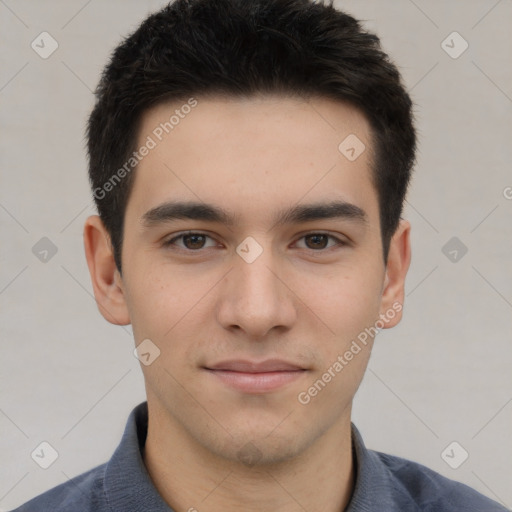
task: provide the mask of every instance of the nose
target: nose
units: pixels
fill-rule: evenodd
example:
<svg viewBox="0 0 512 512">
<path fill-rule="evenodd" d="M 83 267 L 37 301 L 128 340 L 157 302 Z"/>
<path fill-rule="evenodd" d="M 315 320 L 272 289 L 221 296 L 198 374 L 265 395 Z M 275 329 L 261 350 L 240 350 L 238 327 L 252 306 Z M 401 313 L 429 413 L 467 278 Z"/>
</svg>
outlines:
<svg viewBox="0 0 512 512">
<path fill-rule="evenodd" d="M 297 318 L 297 309 L 293 293 L 287 285 L 285 275 L 272 254 L 272 250 L 268 248 L 263 250 L 262 254 L 254 261 L 249 263 L 237 255 L 234 255 L 234 266 L 223 281 L 217 312 L 217 319 L 224 328 L 230 330 L 242 330 L 248 339 L 257 340 L 264 339 L 272 330 L 281 331 L 290 330 Z"/>
</svg>

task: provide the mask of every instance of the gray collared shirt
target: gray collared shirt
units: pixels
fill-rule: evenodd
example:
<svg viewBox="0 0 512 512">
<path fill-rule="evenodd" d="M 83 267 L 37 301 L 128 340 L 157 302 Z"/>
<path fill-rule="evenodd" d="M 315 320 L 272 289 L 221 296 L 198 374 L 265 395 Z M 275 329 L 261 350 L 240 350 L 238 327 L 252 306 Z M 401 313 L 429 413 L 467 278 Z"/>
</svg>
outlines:
<svg viewBox="0 0 512 512">
<path fill-rule="evenodd" d="M 448 479 L 419 464 L 397 457 L 366 449 L 358 429 L 352 424 L 352 439 L 356 465 L 356 483 L 350 503 L 345 512 L 414 512 L 418 511 L 439 512 L 505 512 L 507 509 L 460 483 Z M 110 461 L 70 480 L 33 499 L 12 512 L 174 512 L 163 500 L 154 486 L 146 469 L 141 452 L 146 440 L 148 419 L 147 402 L 138 405 L 130 415 L 121 441 Z"/>
</svg>

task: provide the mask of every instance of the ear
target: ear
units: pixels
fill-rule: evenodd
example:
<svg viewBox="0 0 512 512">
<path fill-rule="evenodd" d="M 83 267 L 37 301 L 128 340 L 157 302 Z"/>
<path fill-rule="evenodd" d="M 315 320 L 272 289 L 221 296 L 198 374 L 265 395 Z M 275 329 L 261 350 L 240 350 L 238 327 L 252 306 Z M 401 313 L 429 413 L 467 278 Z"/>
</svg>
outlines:
<svg viewBox="0 0 512 512">
<path fill-rule="evenodd" d="M 410 222 L 401 219 L 399 225 L 390 242 L 382 296 L 380 313 L 387 316 L 384 328 L 393 327 L 399 323 L 402 317 L 402 311 L 404 299 L 404 291 L 406 274 L 409 268 L 411 256 L 410 239 Z M 394 315 L 392 319 L 389 318 L 389 311 L 394 311 Z"/>
<path fill-rule="evenodd" d="M 110 237 L 99 216 L 94 215 L 87 218 L 84 228 L 84 245 L 87 262 L 98 308 L 103 317 L 109 322 L 116 325 L 125 325 L 130 324 L 130 318 L 124 294 L 122 278 L 116 266 L 111 245 Z"/>
</svg>

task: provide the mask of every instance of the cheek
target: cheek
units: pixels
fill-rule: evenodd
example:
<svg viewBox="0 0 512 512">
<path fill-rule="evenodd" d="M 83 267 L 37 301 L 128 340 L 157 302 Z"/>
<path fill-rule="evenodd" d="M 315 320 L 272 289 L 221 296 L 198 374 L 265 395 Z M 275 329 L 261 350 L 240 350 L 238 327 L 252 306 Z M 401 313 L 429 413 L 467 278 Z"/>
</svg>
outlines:
<svg viewBox="0 0 512 512">
<path fill-rule="evenodd" d="M 178 273 L 174 272 L 173 278 L 169 278 L 168 273 L 165 268 L 152 266 L 145 266 L 140 265 L 136 268 L 142 269 L 132 273 L 126 285 L 127 299 L 134 334 L 137 342 L 143 339 L 148 338 L 162 341 L 166 335 L 186 312 L 188 305 L 193 299 L 190 287 L 182 283 Z"/>
<path fill-rule="evenodd" d="M 189 282 L 185 283 L 175 271 L 172 278 L 167 277 L 168 270 L 159 266 L 138 274 L 130 283 L 128 291 L 130 297 L 129 304 L 133 332 L 136 345 L 149 338 L 159 349 L 158 357 L 149 365 L 140 365 L 146 379 L 146 389 L 157 395 L 162 402 L 177 403 L 183 399 L 183 386 L 189 386 L 189 379 L 193 372 L 198 370 L 193 366 L 194 358 L 190 355 L 197 351 L 201 338 L 201 329 L 197 321 L 198 315 L 204 314 L 203 305 L 200 299 L 202 294 L 199 285 L 191 287 Z"/>
<path fill-rule="evenodd" d="M 353 268 L 351 272 L 339 273 L 337 278 L 324 283 L 323 291 L 310 296 L 325 324 L 329 326 L 330 332 L 326 328 L 324 336 L 317 330 L 314 343 L 318 356 L 318 363 L 310 381 L 301 391 L 297 398 L 298 402 L 308 408 L 311 414 L 326 418 L 327 423 L 334 422 L 340 413 L 348 407 L 359 386 L 367 366 L 373 344 L 373 327 L 379 315 L 380 295 L 380 282 L 378 272 L 357 272 Z"/>
<path fill-rule="evenodd" d="M 206 342 L 204 338 L 211 333 L 213 319 L 212 314 L 215 298 L 213 290 L 221 275 L 215 272 L 203 274 L 199 277 L 191 277 L 190 270 L 185 271 L 163 264 L 159 265 L 151 264 L 145 272 L 140 271 L 133 275 L 127 290 L 129 298 L 128 303 L 134 336 L 137 344 L 146 339 L 153 341 L 160 350 L 159 363 L 178 375 L 195 369 L 194 364 Z"/>
<path fill-rule="evenodd" d="M 324 331 L 337 340 L 336 347 L 338 349 L 352 339 L 367 327 L 374 325 L 379 313 L 381 294 L 381 278 L 378 271 L 364 268 L 347 267 L 340 270 L 329 278 L 319 281 L 306 283 L 303 287 L 307 306 L 322 320 L 324 325 L 330 329 Z"/>
</svg>

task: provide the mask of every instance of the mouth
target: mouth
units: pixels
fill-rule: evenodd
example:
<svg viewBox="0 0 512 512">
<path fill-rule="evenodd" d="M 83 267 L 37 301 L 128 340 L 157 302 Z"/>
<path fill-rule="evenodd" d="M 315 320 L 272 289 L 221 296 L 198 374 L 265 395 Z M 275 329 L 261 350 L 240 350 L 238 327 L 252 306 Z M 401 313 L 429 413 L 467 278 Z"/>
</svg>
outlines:
<svg viewBox="0 0 512 512">
<path fill-rule="evenodd" d="M 259 362 L 244 360 L 238 360 L 224 361 L 211 366 L 206 366 L 202 368 L 210 373 L 214 378 L 218 379 L 225 385 L 235 389 L 244 393 L 259 394 L 274 391 L 304 376 L 308 370 L 298 365 L 281 360 L 273 359 Z"/>
</svg>

